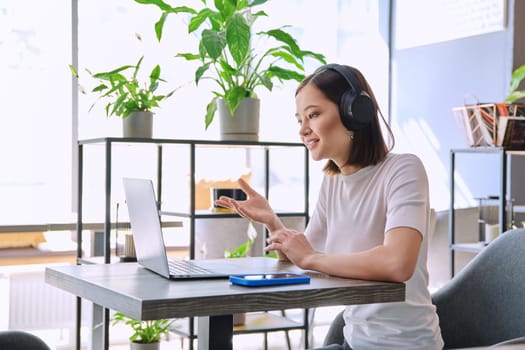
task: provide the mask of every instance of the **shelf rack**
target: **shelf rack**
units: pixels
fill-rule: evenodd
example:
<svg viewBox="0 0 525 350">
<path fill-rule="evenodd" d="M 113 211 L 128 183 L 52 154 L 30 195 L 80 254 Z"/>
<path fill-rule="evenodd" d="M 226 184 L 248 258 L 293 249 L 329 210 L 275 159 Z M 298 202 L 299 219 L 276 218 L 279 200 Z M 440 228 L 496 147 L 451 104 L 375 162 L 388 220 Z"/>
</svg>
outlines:
<svg viewBox="0 0 525 350">
<path fill-rule="evenodd" d="M 450 185 L 449 227 L 450 259 L 450 276 L 453 277 L 455 273 L 455 251 L 461 251 L 477 253 L 481 251 L 488 244 L 484 242 L 464 243 L 455 243 L 455 177 L 456 155 L 461 153 L 472 154 L 486 154 L 498 156 L 499 179 L 498 194 L 496 201 L 498 204 L 498 214 L 499 232 L 503 233 L 509 228 L 507 208 L 507 204 L 509 195 L 507 185 L 508 158 L 512 155 L 525 155 L 525 150 L 509 150 L 503 147 L 470 147 L 472 148 L 450 149 L 450 171 L 449 175 Z M 519 212 L 523 211 L 523 205 L 513 205 L 511 210 L 515 212 Z"/>
<path fill-rule="evenodd" d="M 196 150 L 201 147 L 224 148 L 232 147 L 245 148 L 259 148 L 264 150 L 264 194 L 268 199 L 270 188 L 270 153 L 273 148 L 296 148 L 303 151 L 304 173 L 304 208 L 300 211 L 277 211 L 277 215 L 284 217 L 304 217 L 306 223 L 308 222 L 309 212 L 309 160 L 308 151 L 303 143 L 250 141 L 224 141 L 177 139 L 156 139 L 134 138 L 106 137 L 78 141 L 77 211 L 77 264 L 93 263 L 93 259 L 84 259 L 82 249 L 82 232 L 85 228 L 83 214 L 84 151 L 85 147 L 91 145 L 104 146 L 104 196 L 103 263 L 111 263 L 110 235 L 112 226 L 111 217 L 112 173 L 112 149 L 114 145 L 123 144 L 131 144 L 135 145 L 146 144 L 156 145 L 156 191 L 158 203 L 159 214 L 183 218 L 189 218 L 189 258 L 195 258 L 195 219 L 218 218 L 238 217 L 238 214 L 218 213 L 196 210 L 196 184 L 195 180 L 196 168 Z M 189 208 L 188 212 L 180 211 L 174 212 L 163 211 L 161 207 L 163 191 L 162 183 L 163 163 L 163 148 L 169 145 L 180 145 L 188 147 L 190 181 Z M 109 310 L 94 310 L 94 315 L 100 319 L 93 320 L 94 324 L 103 325 L 102 329 L 94 330 L 104 334 L 104 344 L 109 344 Z M 76 324 L 77 340 L 76 349 L 80 350 L 81 308 L 81 299 L 77 297 L 77 313 Z M 190 350 L 195 336 L 193 320 L 190 320 L 189 330 Z M 307 317 L 309 310 L 305 310 L 305 323 L 301 326 L 294 325 L 286 327 L 299 328 L 308 327 Z M 306 336 L 305 345 L 309 344 Z"/>
</svg>

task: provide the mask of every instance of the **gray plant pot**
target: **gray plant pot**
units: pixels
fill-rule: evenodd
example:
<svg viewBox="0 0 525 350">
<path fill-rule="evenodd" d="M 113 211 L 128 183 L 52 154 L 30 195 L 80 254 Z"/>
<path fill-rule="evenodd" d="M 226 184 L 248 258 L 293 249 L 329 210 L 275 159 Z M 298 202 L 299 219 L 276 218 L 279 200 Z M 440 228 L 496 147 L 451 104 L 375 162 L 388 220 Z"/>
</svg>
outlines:
<svg viewBox="0 0 525 350">
<path fill-rule="evenodd" d="M 229 141 L 258 141 L 259 137 L 259 126 L 260 104 L 260 99 L 246 98 L 241 101 L 233 116 L 232 116 L 223 99 L 218 99 L 217 103 L 220 125 L 220 136 L 222 140 Z"/>
<path fill-rule="evenodd" d="M 123 137 L 138 138 L 152 138 L 153 120 L 153 112 L 141 111 L 136 111 L 138 112 L 133 112 L 125 118 L 123 118 Z"/>
<path fill-rule="evenodd" d="M 137 343 L 132 342 L 130 345 L 130 350 L 159 350 L 160 348 L 160 342 L 154 343 L 145 344 Z"/>
</svg>

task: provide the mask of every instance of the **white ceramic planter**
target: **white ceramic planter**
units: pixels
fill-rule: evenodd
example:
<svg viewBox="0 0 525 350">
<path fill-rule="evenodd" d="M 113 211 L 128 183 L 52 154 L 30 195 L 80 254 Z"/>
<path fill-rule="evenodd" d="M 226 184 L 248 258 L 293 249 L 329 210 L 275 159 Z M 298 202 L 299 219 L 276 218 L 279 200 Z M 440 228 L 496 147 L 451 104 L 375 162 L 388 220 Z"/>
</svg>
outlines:
<svg viewBox="0 0 525 350">
<path fill-rule="evenodd" d="M 245 218 L 221 218 L 213 219 L 200 219 L 195 221 L 195 244 L 196 248 L 195 257 L 198 259 L 205 259 L 224 258 L 226 249 L 230 251 L 247 241 L 249 236 L 247 234 L 249 223 Z"/>
</svg>

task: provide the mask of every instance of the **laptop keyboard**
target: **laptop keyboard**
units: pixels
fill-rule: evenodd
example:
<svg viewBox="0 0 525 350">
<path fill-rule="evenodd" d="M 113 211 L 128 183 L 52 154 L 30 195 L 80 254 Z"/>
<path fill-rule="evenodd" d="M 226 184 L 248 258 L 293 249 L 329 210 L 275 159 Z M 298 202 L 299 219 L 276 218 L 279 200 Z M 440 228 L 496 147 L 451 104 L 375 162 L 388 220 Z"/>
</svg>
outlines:
<svg viewBox="0 0 525 350">
<path fill-rule="evenodd" d="M 192 262 L 193 261 L 180 259 L 181 260 L 169 260 L 168 264 L 171 275 L 194 275 L 199 274 L 204 275 L 213 273 L 212 271 L 197 265 Z"/>
</svg>

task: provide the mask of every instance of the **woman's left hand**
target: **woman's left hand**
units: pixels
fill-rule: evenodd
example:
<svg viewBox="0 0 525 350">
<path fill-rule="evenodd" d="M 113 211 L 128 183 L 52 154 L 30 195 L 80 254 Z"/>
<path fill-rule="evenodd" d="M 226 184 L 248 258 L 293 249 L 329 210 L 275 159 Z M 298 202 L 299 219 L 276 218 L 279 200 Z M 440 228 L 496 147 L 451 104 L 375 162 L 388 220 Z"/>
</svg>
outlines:
<svg viewBox="0 0 525 350">
<path fill-rule="evenodd" d="M 318 253 L 312 248 L 312 247 L 305 235 L 301 232 L 284 228 L 271 232 L 270 236 L 267 240 L 268 246 L 264 249 L 267 251 L 275 251 L 287 257 L 288 260 L 297 266 L 304 269 L 308 269 L 308 259 Z"/>
</svg>

